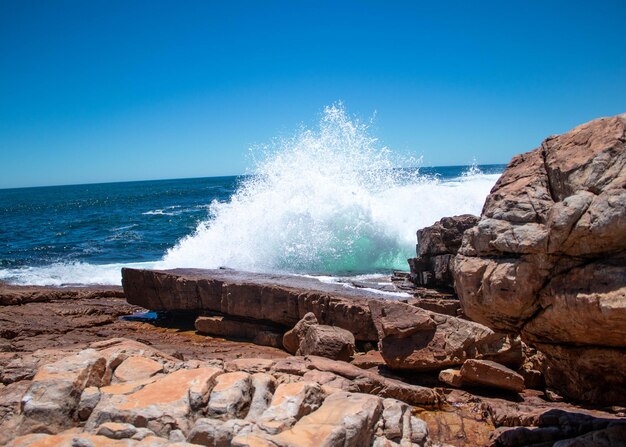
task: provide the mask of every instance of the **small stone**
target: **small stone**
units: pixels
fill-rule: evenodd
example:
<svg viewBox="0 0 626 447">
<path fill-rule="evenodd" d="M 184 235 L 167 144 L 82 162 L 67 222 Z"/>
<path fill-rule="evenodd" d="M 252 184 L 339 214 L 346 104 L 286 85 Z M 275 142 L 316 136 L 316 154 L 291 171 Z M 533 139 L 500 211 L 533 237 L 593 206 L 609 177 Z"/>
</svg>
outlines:
<svg viewBox="0 0 626 447">
<path fill-rule="evenodd" d="M 131 424 L 127 423 L 107 422 L 99 426 L 96 432 L 97 436 L 98 435 L 104 436 L 111 439 L 125 439 L 133 437 L 137 432 L 137 428 Z"/>
<path fill-rule="evenodd" d="M 309 312 L 289 331 L 286 332 L 283 337 L 283 346 L 285 350 L 292 354 L 295 354 L 299 347 L 301 342 L 310 326 L 317 325 L 319 324 L 315 314 Z"/>
</svg>

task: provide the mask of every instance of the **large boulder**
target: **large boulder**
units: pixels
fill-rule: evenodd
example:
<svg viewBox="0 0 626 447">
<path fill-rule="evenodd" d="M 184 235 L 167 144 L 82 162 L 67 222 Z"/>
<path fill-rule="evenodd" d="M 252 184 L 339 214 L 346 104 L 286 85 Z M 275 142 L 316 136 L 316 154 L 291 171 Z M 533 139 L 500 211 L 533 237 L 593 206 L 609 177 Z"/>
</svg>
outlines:
<svg viewBox="0 0 626 447">
<path fill-rule="evenodd" d="M 379 343 L 380 353 L 388 366 L 395 369 L 418 371 L 435 371 L 463 364 L 465 360 L 474 358 L 489 359 L 514 366 L 519 366 L 522 361 L 522 349 L 519 337 L 514 337 L 507 334 L 494 331 L 484 325 L 459 318 L 436 313 L 399 302 L 383 301 L 371 301 L 370 306 L 379 334 Z"/>
<path fill-rule="evenodd" d="M 468 214 L 451 217 L 445 217 L 428 227 L 423 228 L 417 231 L 417 257 L 408 260 L 410 268 L 410 279 L 419 286 L 453 288 L 453 281 L 450 264 L 461 245 L 463 233 L 478 223 L 478 217 Z"/>
<path fill-rule="evenodd" d="M 465 232 L 462 245 L 452 264 L 455 287 L 464 312 L 469 318 L 495 329 L 522 333 L 523 337 L 536 345 L 541 345 L 550 366 L 544 371 L 547 384 L 572 398 L 602 403 L 626 403 L 626 255 L 626 115 L 594 120 L 560 136 L 549 137 L 536 149 L 513 158 L 487 198 L 478 225 Z M 593 363 L 585 353 L 604 352 L 593 367 L 585 367 Z M 575 378 L 574 383 L 563 380 L 565 376 Z"/>
</svg>

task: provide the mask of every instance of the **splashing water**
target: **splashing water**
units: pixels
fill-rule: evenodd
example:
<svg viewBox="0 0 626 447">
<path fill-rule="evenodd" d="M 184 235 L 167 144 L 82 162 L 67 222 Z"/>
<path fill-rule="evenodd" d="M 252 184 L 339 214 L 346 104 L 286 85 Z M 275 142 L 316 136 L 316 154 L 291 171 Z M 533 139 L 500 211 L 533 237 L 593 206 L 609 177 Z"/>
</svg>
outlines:
<svg viewBox="0 0 626 447">
<path fill-rule="evenodd" d="M 213 202 L 210 207 L 210 218 L 200 224 L 192 235 L 184 238 L 168 251 L 158 268 L 188 267 L 213 268 L 222 266 L 257 271 L 276 271 L 315 274 L 347 274 L 406 269 L 406 258 L 415 255 L 415 231 L 447 215 L 466 213 L 479 213 L 485 198 L 498 176 L 475 171 L 451 181 L 444 182 L 432 177 L 420 176 L 417 168 L 409 169 L 405 166 L 415 166 L 415 159 L 401 160 L 386 148 L 378 148 L 376 139 L 370 136 L 366 125 L 348 117 L 340 104 L 325 108 L 318 131 L 303 130 L 293 138 L 279 141 L 271 147 L 263 149 L 255 168 L 228 202 Z"/>
</svg>

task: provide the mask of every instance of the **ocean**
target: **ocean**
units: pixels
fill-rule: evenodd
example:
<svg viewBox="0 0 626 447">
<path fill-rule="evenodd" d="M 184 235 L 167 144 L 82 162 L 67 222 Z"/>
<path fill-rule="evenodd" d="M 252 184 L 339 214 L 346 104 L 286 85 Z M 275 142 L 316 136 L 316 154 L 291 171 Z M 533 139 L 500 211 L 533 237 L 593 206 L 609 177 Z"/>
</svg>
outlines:
<svg viewBox="0 0 626 447">
<path fill-rule="evenodd" d="M 121 284 L 120 267 L 165 268 L 189 267 L 206 268 L 227 267 L 260 272 L 275 272 L 322 276 L 355 276 L 409 269 L 405 259 L 415 256 L 416 230 L 432 224 L 441 217 L 467 213 L 480 214 L 485 198 L 503 170 L 505 165 L 484 165 L 415 168 L 418 161 L 396 156 L 368 133 L 367 126 L 350 120 L 341 109 L 331 108 L 325 111 L 318 130 L 302 130 L 293 137 L 256 150 L 252 166 L 246 175 L 239 176 L 9 189 L 0 190 L 0 280 L 14 284 L 55 285 Z"/>
</svg>

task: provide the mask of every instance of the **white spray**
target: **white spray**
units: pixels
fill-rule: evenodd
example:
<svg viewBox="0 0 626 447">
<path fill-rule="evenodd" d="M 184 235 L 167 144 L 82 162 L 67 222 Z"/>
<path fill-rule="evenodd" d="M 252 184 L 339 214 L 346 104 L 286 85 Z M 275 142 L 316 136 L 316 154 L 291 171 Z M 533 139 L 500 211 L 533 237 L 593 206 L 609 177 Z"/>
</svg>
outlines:
<svg viewBox="0 0 626 447">
<path fill-rule="evenodd" d="M 315 274 L 348 274 L 407 268 L 406 258 L 415 255 L 415 230 L 433 223 L 443 216 L 465 213 L 479 214 L 485 197 L 498 176 L 477 173 L 447 182 L 421 176 L 416 169 L 398 169 L 398 159 L 386 147 L 379 148 L 376 139 L 371 137 L 365 124 L 349 119 L 342 106 L 326 107 L 318 131 L 302 130 L 294 138 L 279 141 L 271 147 L 263 149 L 261 159 L 229 202 L 213 202 L 210 207 L 210 218 L 199 225 L 194 233 L 169 250 L 158 267 L 163 268 L 186 267 L 214 268 L 222 266 L 257 271 L 276 271 Z"/>
</svg>

